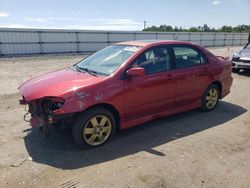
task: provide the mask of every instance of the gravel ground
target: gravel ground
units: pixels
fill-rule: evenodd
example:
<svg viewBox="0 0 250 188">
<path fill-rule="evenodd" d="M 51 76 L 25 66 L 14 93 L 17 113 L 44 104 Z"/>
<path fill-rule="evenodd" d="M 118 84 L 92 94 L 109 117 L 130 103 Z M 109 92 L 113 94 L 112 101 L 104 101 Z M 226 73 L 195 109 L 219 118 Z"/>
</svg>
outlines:
<svg viewBox="0 0 250 188">
<path fill-rule="evenodd" d="M 234 80 L 231 93 L 219 103 L 217 109 L 212 112 L 204 113 L 198 110 L 194 110 L 159 119 L 131 129 L 118 133 L 110 143 L 100 148 L 88 150 L 79 150 L 74 143 L 70 131 L 54 130 L 51 137 L 47 138 L 36 129 L 31 130 L 28 124 L 22 120 L 24 112 L 24 107 L 18 104 L 19 95 L 17 88 L 24 81 L 36 75 L 55 70 L 72 65 L 84 57 L 82 56 L 47 56 L 39 57 L 0 58 L 0 165 L 0 187 L 135 187 L 224 187 L 231 188 L 239 187 L 250 188 L 250 101 L 249 95 L 250 87 L 250 74 L 242 72 L 238 74 L 233 74 Z M 234 51 L 238 51 L 240 47 L 230 48 L 209 48 L 216 55 L 230 56 Z"/>
</svg>

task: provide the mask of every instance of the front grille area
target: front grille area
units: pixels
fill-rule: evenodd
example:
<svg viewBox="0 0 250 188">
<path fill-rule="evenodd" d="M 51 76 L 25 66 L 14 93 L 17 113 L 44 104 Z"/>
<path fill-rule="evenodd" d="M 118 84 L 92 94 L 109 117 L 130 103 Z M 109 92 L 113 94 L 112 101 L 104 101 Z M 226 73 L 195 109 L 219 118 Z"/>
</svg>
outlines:
<svg viewBox="0 0 250 188">
<path fill-rule="evenodd" d="M 31 113 L 33 115 L 38 116 L 41 112 L 41 106 L 39 102 L 37 101 L 33 101 L 28 103 L 29 111 L 28 109 L 29 113 Z"/>
<path fill-rule="evenodd" d="M 237 62 L 250 63 L 250 60 L 243 60 L 239 58 L 234 58 L 231 60 Z"/>
<path fill-rule="evenodd" d="M 243 60 L 239 59 L 239 62 L 248 63 L 250 63 L 250 60 Z"/>
<path fill-rule="evenodd" d="M 33 102 L 34 103 L 30 103 L 28 104 L 29 110 L 29 112 L 32 114 L 36 114 L 37 112 L 37 107 L 35 103 Z"/>
<path fill-rule="evenodd" d="M 239 61 L 239 57 L 235 58 L 234 56 L 232 59 L 232 61 L 238 62 Z"/>
</svg>

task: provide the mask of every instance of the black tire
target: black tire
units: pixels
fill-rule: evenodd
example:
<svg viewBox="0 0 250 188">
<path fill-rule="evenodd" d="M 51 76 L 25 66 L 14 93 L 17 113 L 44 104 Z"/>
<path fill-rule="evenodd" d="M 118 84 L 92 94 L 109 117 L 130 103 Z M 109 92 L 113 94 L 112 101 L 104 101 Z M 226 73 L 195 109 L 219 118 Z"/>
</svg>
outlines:
<svg viewBox="0 0 250 188">
<path fill-rule="evenodd" d="M 202 96 L 201 101 L 201 110 L 205 112 L 207 112 L 211 111 L 215 109 L 219 101 L 220 93 L 221 95 L 220 91 L 221 92 L 216 84 L 212 84 L 210 85 L 209 85 Z M 209 102 L 207 101 L 206 97 L 210 95 L 209 94 L 210 90 L 214 90 L 214 88 L 217 92 L 217 98 L 216 102 L 214 99 L 214 103 L 215 102 L 212 107 L 208 107 L 207 103 Z"/>
<path fill-rule="evenodd" d="M 72 130 L 72 134 L 74 139 L 77 144 L 81 149 L 94 148 L 102 145 L 107 143 L 113 136 L 115 132 L 116 127 L 116 123 L 115 119 L 113 115 L 110 111 L 105 108 L 101 107 L 94 107 L 79 115 L 77 119 L 75 121 Z M 108 117 L 111 123 L 111 131 L 109 135 L 104 142 L 97 145 L 91 145 L 87 142 L 86 138 L 83 133 L 83 132 L 86 127 L 88 122 L 90 122 L 91 118 L 96 117 L 98 116 L 103 116 Z"/>
<path fill-rule="evenodd" d="M 239 73 L 240 71 L 240 69 L 238 68 L 232 68 L 232 72 L 235 73 Z"/>
</svg>

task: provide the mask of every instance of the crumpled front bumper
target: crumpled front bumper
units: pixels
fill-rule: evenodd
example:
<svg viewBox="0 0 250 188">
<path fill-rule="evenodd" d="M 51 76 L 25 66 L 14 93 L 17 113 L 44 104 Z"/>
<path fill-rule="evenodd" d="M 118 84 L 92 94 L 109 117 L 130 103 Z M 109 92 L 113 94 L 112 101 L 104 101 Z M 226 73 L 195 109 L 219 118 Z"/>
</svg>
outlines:
<svg viewBox="0 0 250 188">
<path fill-rule="evenodd" d="M 44 115 L 39 116 L 33 115 L 28 112 L 24 115 L 24 119 L 25 121 L 30 123 L 30 125 L 32 128 L 41 127 L 52 127 L 53 125 L 54 124 L 58 122 L 58 119 L 54 117 L 50 116 L 46 116 Z M 28 116 L 30 117 L 27 117 Z"/>
<path fill-rule="evenodd" d="M 68 129 L 73 122 L 75 117 L 75 113 L 72 113 L 60 115 L 56 115 L 40 114 L 32 114 L 29 112 L 27 112 L 24 116 L 24 120 L 29 123 L 32 128 L 41 128 L 41 130 L 48 130 L 52 128 L 52 127 L 59 126 L 64 129 Z"/>
<path fill-rule="evenodd" d="M 31 127 L 33 128 L 38 127 L 42 127 L 46 125 L 46 124 L 45 120 L 41 117 L 31 117 L 30 122 Z"/>
</svg>

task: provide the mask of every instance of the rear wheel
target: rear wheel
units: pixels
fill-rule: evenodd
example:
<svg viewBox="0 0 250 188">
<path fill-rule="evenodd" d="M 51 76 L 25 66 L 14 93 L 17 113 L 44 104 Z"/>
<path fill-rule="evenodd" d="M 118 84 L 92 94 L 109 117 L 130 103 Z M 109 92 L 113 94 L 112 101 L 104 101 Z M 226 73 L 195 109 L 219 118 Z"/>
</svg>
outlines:
<svg viewBox="0 0 250 188">
<path fill-rule="evenodd" d="M 217 106 L 219 99 L 220 92 L 217 85 L 213 84 L 211 84 L 211 86 L 210 84 L 204 93 L 201 100 L 201 109 L 204 111 L 211 111 Z"/>
<path fill-rule="evenodd" d="M 80 148 L 91 148 L 95 147 L 100 146 L 108 142 L 114 134 L 116 125 L 115 126 L 115 121 L 114 117 L 112 113 L 106 109 L 101 107 L 97 107 L 89 110 L 84 113 L 76 119 L 75 123 L 74 123 L 72 132 L 74 139 Z"/>
</svg>

